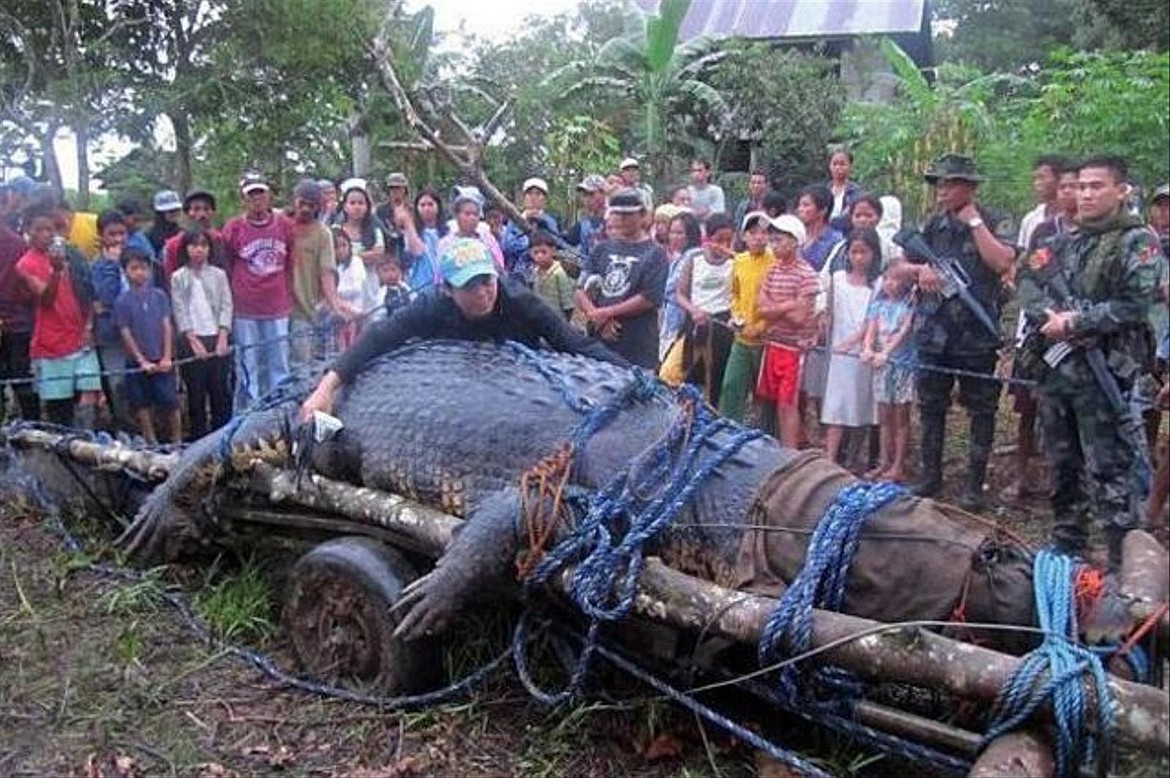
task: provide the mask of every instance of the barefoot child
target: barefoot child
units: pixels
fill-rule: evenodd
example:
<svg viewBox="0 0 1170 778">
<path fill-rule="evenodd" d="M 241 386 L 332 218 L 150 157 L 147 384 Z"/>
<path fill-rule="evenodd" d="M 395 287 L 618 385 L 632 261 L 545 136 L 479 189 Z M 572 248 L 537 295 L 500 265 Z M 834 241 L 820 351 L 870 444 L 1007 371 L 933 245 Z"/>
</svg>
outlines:
<svg viewBox="0 0 1170 778">
<path fill-rule="evenodd" d="M 823 426 L 826 457 L 831 461 L 838 461 L 845 428 L 861 429 L 872 425 L 874 421 L 873 379 L 870 365 L 858 359 L 866 329 L 866 316 L 873 294 L 873 284 L 878 275 L 881 259 L 880 239 L 874 228 L 855 228 L 847 238 L 847 268 L 831 273 L 827 293 L 827 318 L 830 352 L 820 419 Z"/>
<path fill-rule="evenodd" d="M 880 428 L 880 465 L 866 475 L 870 478 L 902 482 L 905 478 L 905 461 L 908 444 L 914 377 L 913 368 L 906 363 L 911 356 L 910 335 L 914 314 L 909 279 L 899 262 L 888 268 L 882 279 L 880 288 L 869 308 L 861 358 L 874 367 L 873 384 Z"/>
</svg>

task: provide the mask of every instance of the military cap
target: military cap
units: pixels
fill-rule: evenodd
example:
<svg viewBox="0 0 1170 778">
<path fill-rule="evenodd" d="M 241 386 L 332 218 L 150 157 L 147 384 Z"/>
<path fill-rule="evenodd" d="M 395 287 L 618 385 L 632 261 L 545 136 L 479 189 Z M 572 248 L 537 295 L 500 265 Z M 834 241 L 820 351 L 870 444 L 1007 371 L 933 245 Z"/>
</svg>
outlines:
<svg viewBox="0 0 1170 778">
<path fill-rule="evenodd" d="M 934 161 L 924 174 L 924 180 L 933 185 L 943 180 L 952 179 L 963 180 L 975 183 L 982 181 L 983 177 L 979 175 L 974 160 L 968 156 L 947 152 Z"/>
</svg>

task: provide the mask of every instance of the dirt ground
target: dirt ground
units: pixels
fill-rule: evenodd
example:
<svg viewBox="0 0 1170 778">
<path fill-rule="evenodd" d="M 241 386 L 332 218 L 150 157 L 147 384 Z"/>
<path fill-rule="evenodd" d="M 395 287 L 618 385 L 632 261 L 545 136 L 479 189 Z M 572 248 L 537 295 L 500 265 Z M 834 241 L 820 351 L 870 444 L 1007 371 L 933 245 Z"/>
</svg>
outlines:
<svg viewBox="0 0 1170 778">
<path fill-rule="evenodd" d="M 89 558 L 66 552 L 45 519 L 13 503 L 0 507 L 0 775 L 156 776 L 307 775 L 361 778 L 424 775 L 656 775 L 785 776 L 793 773 L 757 763 L 753 751 L 631 682 L 617 682 L 613 698 L 549 712 L 532 701 L 509 673 L 501 674 L 467 701 L 414 713 L 394 713 L 284 689 L 258 671 L 202 642 L 158 595 L 161 586 L 199 577 L 191 571 L 172 571 L 151 587 L 96 574 L 84 567 Z M 1041 493 L 1018 504 L 1000 503 L 998 496 L 1011 480 L 1014 465 L 1010 453 L 1000 453 L 993 464 L 988 495 L 994 507 L 987 514 L 1034 538 L 1043 536 L 1047 501 Z M 835 774 L 882 774 L 891 765 L 842 743 L 812 737 L 812 757 Z M 955 413 L 947 451 L 947 495 L 958 494 L 965 455 L 964 415 Z M 272 654 L 285 667 L 293 667 L 285 640 L 275 628 L 248 643 Z M 1006 447 L 1015 432 L 1002 422 L 996 441 Z"/>
</svg>

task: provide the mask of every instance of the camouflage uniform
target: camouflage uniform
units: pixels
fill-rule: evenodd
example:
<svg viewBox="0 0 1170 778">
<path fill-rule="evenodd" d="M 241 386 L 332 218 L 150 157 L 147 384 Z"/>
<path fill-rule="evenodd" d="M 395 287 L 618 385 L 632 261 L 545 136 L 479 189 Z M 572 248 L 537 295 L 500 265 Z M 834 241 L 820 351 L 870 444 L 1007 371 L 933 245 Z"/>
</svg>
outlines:
<svg viewBox="0 0 1170 778">
<path fill-rule="evenodd" d="M 922 369 L 917 376 L 917 392 L 920 412 L 921 434 L 922 482 L 918 491 L 926 497 L 938 492 L 941 482 L 945 422 L 954 383 L 958 382 L 961 402 L 968 411 L 970 422 L 967 481 L 963 497 L 974 505 L 980 500 L 993 441 L 1000 386 L 996 380 L 954 375 L 929 369 L 933 366 L 988 375 L 994 375 L 1000 342 L 986 330 L 958 296 L 947 299 L 929 293 L 923 296 L 916 312 L 916 344 Z M 1003 298 L 1003 290 L 999 275 L 984 262 L 978 253 L 970 227 L 951 213 L 939 213 L 923 224 L 922 233 L 927 243 L 938 255 L 956 258 L 970 276 L 970 292 L 993 319 L 999 321 Z M 1004 243 L 1012 243 L 990 213 L 979 207 L 981 218 Z"/>
<path fill-rule="evenodd" d="M 1152 341 L 1146 316 L 1162 260 L 1155 237 L 1134 217 L 1120 213 L 1101 222 L 1082 224 L 1079 232 L 1055 237 L 1039 247 L 1020 265 L 1019 288 L 1022 307 L 1033 322 L 1043 322 L 1046 309 L 1068 309 L 1057 302 L 1060 296 L 1038 274 L 1054 261 L 1078 311 L 1069 345 L 1080 346 L 1052 368 L 1041 357 L 1051 343 L 1037 332 L 1027 337 L 1023 353 L 1038 377 L 1039 418 L 1054 476 L 1053 539 L 1060 551 L 1076 554 L 1084 550 L 1096 526 L 1104 525 L 1112 565 L 1120 561 L 1121 538 L 1137 525 L 1142 494 L 1134 479 L 1145 453 L 1137 425 L 1118 418 L 1091 372 L 1083 348 L 1099 346 L 1120 389 L 1127 397 L 1140 374 L 1151 369 Z"/>
</svg>

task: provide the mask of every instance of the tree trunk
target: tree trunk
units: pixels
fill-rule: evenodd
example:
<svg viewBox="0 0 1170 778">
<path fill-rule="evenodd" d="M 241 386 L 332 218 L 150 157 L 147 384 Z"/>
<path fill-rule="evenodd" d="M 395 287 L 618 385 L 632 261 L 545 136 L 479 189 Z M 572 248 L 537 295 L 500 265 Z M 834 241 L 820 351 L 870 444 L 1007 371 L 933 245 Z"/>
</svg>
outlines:
<svg viewBox="0 0 1170 778">
<path fill-rule="evenodd" d="M 78 192 L 74 207 L 79 211 L 89 211 L 89 194 L 90 176 L 88 156 L 88 149 L 89 135 L 88 128 L 84 122 L 78 122 L 74 128 L 76 144 L 76 158 L 78 174 Z"/>
<path fill-rule="evenodd" d="M 351 148 L 352 174 L 357 177 L 367 177 L 371 169 L 372 148 L 365 111 L 353 113 L 347 120 L 347 125 Z"/>
<path fill-rule="evenodd" d="M 62 183 L 60 169 L 56 156 L 53 142 L 60 125 L 51 121 L 41 138 L 42 164 L 43 168 L 42 173 L 43 178 L 53 189 L 59 195 L 63 194 L 64 190 Z"/>
<path fill-rule="evenodd" d="M 180 109 L 166 115 L 171 121 L 175 137 L 176 147 L 175 185 L 182 196 L 189 192 L 192 186 L 191 157 L 192 150 L 191 129 L 187 114 Z"/>
</svg>

